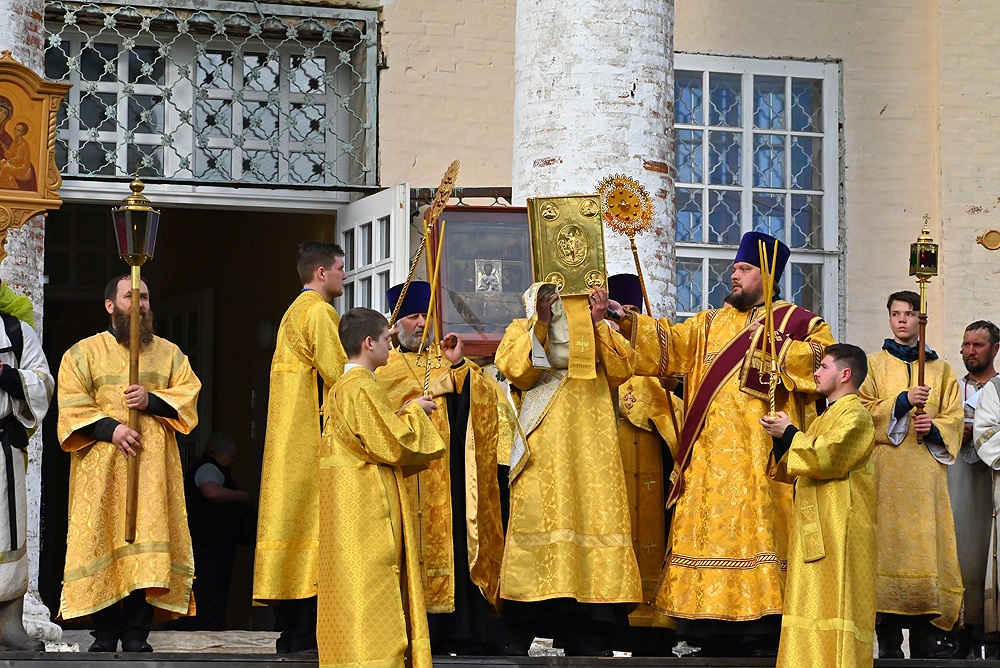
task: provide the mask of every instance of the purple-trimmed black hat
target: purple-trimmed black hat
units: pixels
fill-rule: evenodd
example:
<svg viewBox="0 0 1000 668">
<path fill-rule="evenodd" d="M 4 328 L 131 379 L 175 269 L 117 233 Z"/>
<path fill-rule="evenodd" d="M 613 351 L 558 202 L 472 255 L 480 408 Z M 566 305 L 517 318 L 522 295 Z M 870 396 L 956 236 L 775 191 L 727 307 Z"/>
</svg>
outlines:
<svg viewBox="0 0 1000 668">
<path fill-rule="evenodd" d="M 769 260 L 773 257 L 775 243 L 778 244 L 777 262 L 772 271 L 774 280 L 779 281 L 790 255 L 790 249 L 783 243 L 770 235 L 760 232 L 752 231 L 744 234 L 741 240 L 734 262 L 744 262 L 760 268 L 761 264 L 758 241 L 763 241 Z"/>
<path fill-rule="evenodd" d="M 419 281 L 413 280 L 410 284 L 396 319 L 419 313 L 427 314 L 430 301 L 430 284 L 425 281 Z M 404 284 L 399 284 L 390 288 L 386 293 L 386 297 L 390 313 L 394 310 L 403 288 Z"/>
<path fill-rule="evenodd" d="M 640 313 L 643 311 L 643 305 L 644 301 L 638 275 L 624 273 L 609 276 L 607 280 L 609 296 L 613 300 L 623 305 L 630 305 L 636 307 Z"/>
</svg>

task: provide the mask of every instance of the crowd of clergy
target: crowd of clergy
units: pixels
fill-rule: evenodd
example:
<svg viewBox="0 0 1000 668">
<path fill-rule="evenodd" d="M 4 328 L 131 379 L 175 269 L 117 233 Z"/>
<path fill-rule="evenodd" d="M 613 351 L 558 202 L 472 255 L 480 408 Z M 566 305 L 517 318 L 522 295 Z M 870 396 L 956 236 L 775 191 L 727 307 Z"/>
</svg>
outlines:
<svg viewBox="0 0 1000 668">
<path fill-rule="evenodd" d="M 1000 468 L 1000 380 L 994 368 L 1000 330 L 985 319 L 968 325 L 962 342 L 963 378 L 932 350 L 918 351 L 919 295 L 905 290 L 886 296 L 889 336 L 878 352 L 836 341 L 823 318 L 776 296 L 768 313 L 759 249 L 778 249 L 770 272 L 777 285 L 789 257 L 788 248 L 767 234 L 746 233 L 734 258 L 727 303 L 678 322 L 645 314 L 638 277 L 618 274 L 588 294 L 564 295 L 552 283 L 536 282 L 524 294 L 525 317 L 510 322 L 492 361 L 468 359 L 460 333 L 435 332 L 427 317 L 432 295 L 428 283 L 413 280 L 386 293 L 394 322 L 367 308 L 338 314 L 331 302 L 344 291 L 344 252 L 336 243 L 302 244 L 296 264 L 303 288 L 280 322 L 272 365 L 254 566 L 253 600 L 275 610 L 278 653 L 318 653 L 321 667 L 380 663 L 428 668 L 433 655 L 527 655 L 536 637 L 549 638 L 569 656 L 609 656 L 617 650 L 639 656 L 776 656 L 779 666 L 871 666 L 874 657 L 903 657 L 906 628 L 911 658 L 995 658 L 999 619 L 992 468 Z M 192 585 L 199 572 L 192 554 L 176 435 L 194 429 L 199 382 L 181 349 L 153 333 L 148 291 L 142 286 L 140 383 L 127 382 L 131 282 L 124 276 L 109 284 L 104 300 L 111 327 L 78 343 L 64 355 L 58 373 L 58 439 L 72 459 L 67 556 L 59 615 L 93 619 L 95 652 L 145 652 L 152 622 L 196 613 Z M 53 387 L 47 369 L 13 384 L 6 369 L 25 366 L 5 356 L 0 371 L 0 410 L 29 429 L 43 416 Z M 134 540 L 126 540 L 125 494 L 129 459 L 141 457 Z M 7 495 L 12 560 L 23 551 L 23 508 Z M 7 625 L 0 600 L 0 644 L 35 649 L 19 624 Z M 20 601 L 27 573 L 11 570 L 8 600 Z M 138 429 L 129 426 L 128 410 L 139 411 Z M 11 458 L 2 418 L 0 441 Z M 0 311 L 15 311 L 2 293 Z"/>
</svg>

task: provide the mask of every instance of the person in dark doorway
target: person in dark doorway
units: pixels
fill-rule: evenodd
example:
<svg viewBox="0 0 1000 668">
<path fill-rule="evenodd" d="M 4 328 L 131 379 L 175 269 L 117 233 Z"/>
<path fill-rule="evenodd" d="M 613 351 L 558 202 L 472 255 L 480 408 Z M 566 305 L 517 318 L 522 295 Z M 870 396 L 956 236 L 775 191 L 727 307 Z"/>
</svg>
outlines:
<svg viewBox="0 0 1000 668">
<path fill-rule="evenodd" d="M 237 545 L 240 541 L 247 507 L 253 504 L 252 495 L 238 489 L 230 470 L 238 455 L 237 445 L 228 434 L 220 432 L 212 435 L 202 456 L 191 465 L 185 478 L 185 494 L 195 560 L 195 572 L 194 593 L 197 604 L 197 616 L 182 620 L 181 628 L 193 630 L 224 630 L 226 626 L 226 613 L 230 586 Z"/>
</svg>

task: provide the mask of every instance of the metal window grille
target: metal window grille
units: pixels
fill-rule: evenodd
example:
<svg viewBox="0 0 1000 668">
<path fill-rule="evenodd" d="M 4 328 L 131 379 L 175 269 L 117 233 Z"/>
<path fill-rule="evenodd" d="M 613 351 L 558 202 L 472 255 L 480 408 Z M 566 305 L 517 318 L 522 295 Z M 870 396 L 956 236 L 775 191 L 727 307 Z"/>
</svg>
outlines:
<svg viewBox="0 0 1000 668">
<path fill-rule="evenodd" d="M 162 5 L 143 0 L 120 4 L 55 1 L 46 2 L 46 77 L 74 84 L 59 115 L 56 158 L 64 175 L 72 178 L 141 176 L 147 179 L 219 184 L 242 183 L 343 187 L 376 186 L 377 14 L 369 11 L 218 2 Z"/>
<path fill-rule="evenodd" d="M 781 283 L 782 296 L 821 315 L 835 327 L 838 321 L 839 257 L 839 102 L 837 65 L 826 63 L 731 58 L 677 54 L 675 77 L 675 162 L 678 174 L 675 189 L 676 218 L 678 315 L 682 318 L 707 308 L 720 307 L 729 293 L 732 256 L 744 231 L 764 231 L 783 240 L 793 252 Z"/>
</svg>

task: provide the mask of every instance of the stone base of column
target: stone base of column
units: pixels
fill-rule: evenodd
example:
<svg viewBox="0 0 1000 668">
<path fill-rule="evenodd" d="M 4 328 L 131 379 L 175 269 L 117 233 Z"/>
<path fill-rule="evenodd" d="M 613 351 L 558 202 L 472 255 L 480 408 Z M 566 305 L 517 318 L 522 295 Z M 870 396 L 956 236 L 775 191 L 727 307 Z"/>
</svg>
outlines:
<svg viewBox="0 0 1000 668">
<path fill-rule="evenodd" d="M 29 589 L 24 598 L 24 605 L 23 622 L 26 632 L 31 636 L 49 643 L 59 643 L 62 637 L 62 630 L 60 626 L 51 621 L 51 614 L 47 607 L 42 601 L 37 591 L 33 589 Z"/>
</svg>

